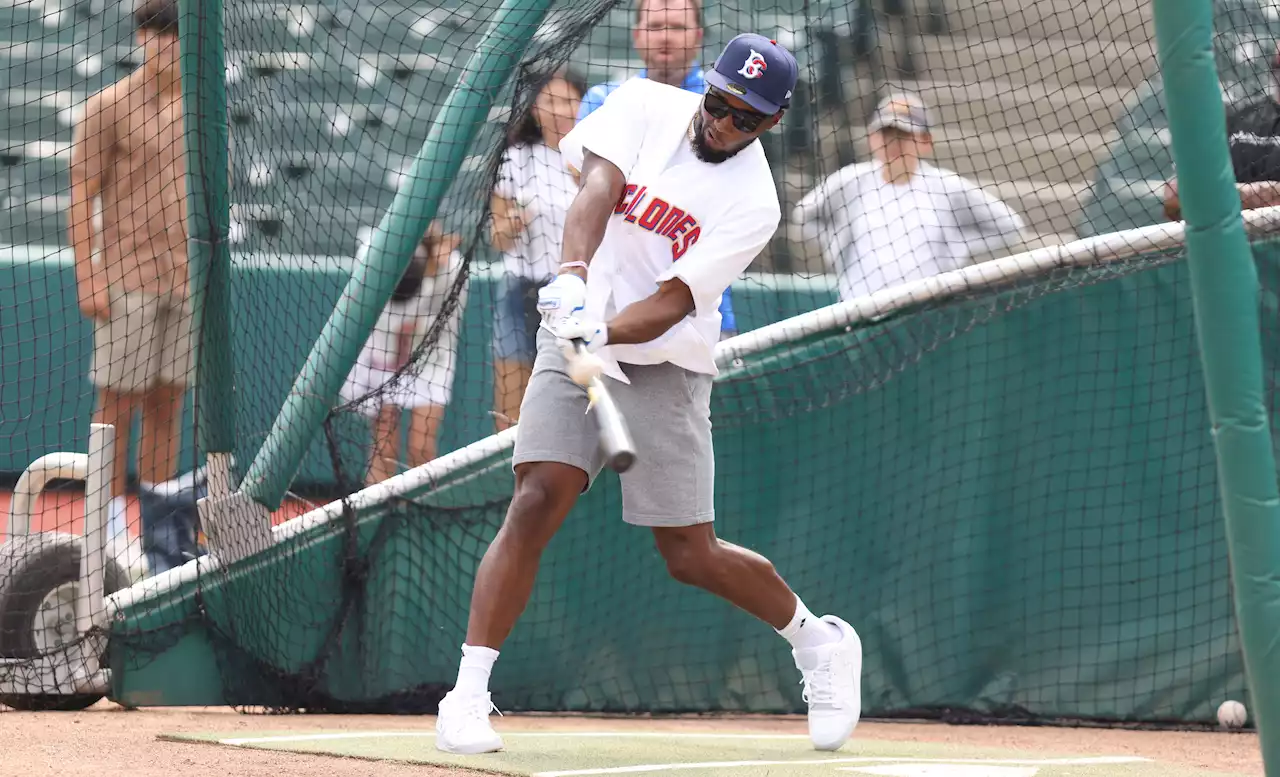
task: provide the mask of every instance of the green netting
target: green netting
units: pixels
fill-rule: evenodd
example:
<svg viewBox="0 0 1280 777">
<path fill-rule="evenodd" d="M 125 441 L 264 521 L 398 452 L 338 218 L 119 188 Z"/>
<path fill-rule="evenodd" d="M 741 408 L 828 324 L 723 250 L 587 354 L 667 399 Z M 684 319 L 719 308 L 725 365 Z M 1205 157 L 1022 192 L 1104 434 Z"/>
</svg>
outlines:
<svg viewBox="0 0 1280 777">
<path fill-rule="evenodd" d="M 713 398 L 721 534 L 767 553 L 811 606 L 848 617 L 866 644 L 865 709 L 875 715 L 1202 723 L 1221 700 L 1244 694 L 1189 299 L 1177 254 L 1135 254 L 1132 258 L 917 299 L 874 324 L 815 329 L 725 366 Z M 148 481 L 195 471 L 206 462 L 194 431 L 201 407 L 189 390 L 173 432 L 149 439 L 135 416 L 122 487 L 130 526 L 112 549 L 111 588 L 145 578 L 110 624 L 109 673 L 88 677 L 74 694 L 49 674 L 16 697 L 3 685 L 22 670 L 83 665 L 83 636 L 59 624 L 69 605 L 49 592 L 74 581 L 84 486 L 57 481 L 37 503 L 34 540 L 0 527 L 0 697 L 17 706 L 76 706 L 106 693 L 128 703 L 259 705 L 281 710 L 429 711 L 453 680 L 475 565 L 506 511 L 513 480 L 503 451 L 435 475 L 403 496 L 368 505 L 351 498 L 365 484 L 482 442 L 516 415 L 528 295 L 542 278 L 512 272 L 534 260 L 527 236 L 505 253 L 492 233 L 491 194 L 511 175 L 509 139 L 560 67 L 590 87 L 635 76 L 644 65 L 633 27 L 691 26 L 692 8 L 557 0 L 478 126 L 461 167 L 438 210 L 438 227 L 393 304 L 361 360 L 391 365 L 374 382 L 338 396 L 273 523 L 336 499 L 330 519 L 231 569 L 181 563 L 205 550 L 191 538 L 157 534 L 171 508 L 190 517 L 194 495 L 166 506 Z M 791 110 L 762 141 L 785 214 L 774 239 L 730 290 L 734 332 L 750 332 L 849 297 L 979 261 L 1162 220 L 1158 187 L 1171 173 L 1148 7 L 1137 3 L 981 0 L 791 2 L 731 0 L 699 7 L 702 39 L 668 30 L 681 70 L 709 66 L 727 39 L 748 29 L 771 35 L 795 52 L 802 72 Z M 228 115 L 192 118 L 228 124 L 231 323 L 236 478 L 246 472 L 447 98 L 500 6 L 491 2 L 223 0 Z M 130 2 L 0 2 L 0 141 L 0 470 L 11 482 L 40 455 L 86 449 L 90 417 L 103 402 L 92 379 L 96 328 L 84 316 L 69 229 L 74 131 L 91 96 L 144 68 Z M 494 698 L 503 709 L 647 711 L 799 711 L 800 690 L 779 639 L 727 605 L 669 582 L 647 536 L 620 524 L 617 481 L 606 476 L 579 506 L 550 551 L 533 602 L 498 664 Z M 885 201 L 857 195 L 793 223 L 792 210 L 831 173 L 873 159 L 866 122 L 878 100 L 900 89 L 919 95 L 932 115 L 930 160 L 1008 207 L 1023 228 L 923 271 L 906 263 L 914 248 L 879 245 L 861 265 L 846 253 L 865 221 L 842 233 L 841 219 Z M 1276 22 L 1259 3 L 1219 3 L 1219 67 L 1229 104 L 1266 98 Z M 414 426 L 408 413 L 370 414 L 405 390 L 435 397 Z M 512 198 L 532 213 L 566 192 L 535 189 Z M 1271 307 L 1277 271 L 1269 247 L 1258 254 Z M 136 335 L 118 358 L 155 349 L 155 337 Z M 187 311 L 174 303 L 164 330 L 190 325 Z M 172 164 L 142 178 L 180 185 Z M 948 199 L 960 222 L 978 215 Z M 135 252 L 114 262 L 141 271 Z"/>
<path fill-rule="evenodd" d="M 1227 578 L 1227 561 L 1184 265 L 1174 251 L 1108 266 L 1065 271 L 764 350 L 721 374 L 714 397 L 721 535 L 767 553 L 799 591 L 859 623 L 866 648 L 864 703 L 870 716 L 936 716 L 954 720 L 1210 722 L 1220 699 L 1247 697 Z M 341 513 L 211 585 L 191 586 L 131 605 L 115 631 L 124 700 L 152 688 L 161 676 L 151 652 L 161 645 L 201 669 L 199 682 L 171 691 L 174 704 L 201 703 L 210 693 L 237 704 L 339 710 L 429 710 L 452 683 L 475 563 L 505 513 L 510 458 L 500 451 L 376 506 Z M 784 650 L 748 616 L 666 579 L 661 560 L 638 530 L 620 524 L 617 480 L 609 476 L 587 494 L 549 550 L 533 599 L 495 671 L 495 700 L 503 710 L 795 712 L 803 708 Z M 1259 248 L 1268 311 L 1276 306 L 1277 253 Z M 212 645 L 213 662 L 190 646 L 171 647 L 175 632 Z"/>
</svg>

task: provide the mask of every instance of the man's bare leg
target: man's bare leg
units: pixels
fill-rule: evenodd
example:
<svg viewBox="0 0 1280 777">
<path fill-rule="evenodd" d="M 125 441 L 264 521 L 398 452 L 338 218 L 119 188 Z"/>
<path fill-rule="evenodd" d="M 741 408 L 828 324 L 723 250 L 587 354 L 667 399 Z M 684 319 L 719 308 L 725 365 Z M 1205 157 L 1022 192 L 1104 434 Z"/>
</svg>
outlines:
<svg viewBox="0 0 1280 777">
<path fill-rule="evenodd" d="M 408 437 L 408 462 L 411 467 L 418 467 L 437 458 L 439 430 L 444 418 L 445 405 L 427 405 L 412 409 Z"/>
<path fill-rule="evenodd" d="M 466 644 L 496 651 L 505 641 L 528 602 L 544 549 L 558 530 L 587 482 L 586 473 L 573 466 L 552 462 L 531 462 L 517 466 L 514 494 L 502 527 L 486 551 L 477 571 L 472 596 Z"/>
<path fill-rule="evenodd" d="M 184 387 L 160 384 L 144 395 L 142 405 L 142 430 L 139 442 L 140 457 L 139 476 L 143 482 L 157 483 L 172 479 L 177 473 L 177 461 L 181 444 L 180 419 Z"/>
<path fill-rule="evenodd" d="M 365 485 L 373 485 L 397 474 L 399 465 L 400 421 L 400 407 L 387 404 L 380 407 L 372 427 L 372 451 Z"/>
<path fill-rule="evenodd" d="M 495 363 L 495 419 L 496 431 L 501 432 L 515 424 L 518 420 L 522 400 L 531 376 L 532 365 L 509 359 L 497 359 Z"/>
<path fill-rule="evenodd" d="M 487 722 L 492 707 L 488 687 L 490 674 L 499 650 L 522 613 L 530 597 L 544 549 L 556 533 L 587 482 L 586 472 L 575 467 L 555 462 L 529 462 L 517 466 L 515 490 L 504 523 L 486 551 L 475 576 L 467 635 L 455 688 L 440 702 L 437 723 L 436 747 L 448 752 L 471 754 L 490 752 L 503 748 L 502 740 Z"/>
<path fill-rule="evenodd" d="M 674 580 L 711 592 L 766 622 L 791 644 L 796 665 L 803 675 L 811 741 L 818 750 L 838 749 L 851 735 L 860 717 L 862 648 L 857 632 L 845 621 L 830 615 L 819 618 L 813 614 L 777 573 L 772 563 L 761 555 L 717 538 L 710 522 L 684 527 L 655 527 L 652 534 Z"/>
<path fill-rule="evenodd" d="M 717 538 L 710 522 L 686 527 L 664 527 L 652 529 L 656 543 L 672 577 L 679 582 L 703 589 L 726 600 L 767 623 L 776 630 L 784 630 L 795 614 L 797 597 L 784 581 L 769 560 L 757 553 Z"/>
</svg>

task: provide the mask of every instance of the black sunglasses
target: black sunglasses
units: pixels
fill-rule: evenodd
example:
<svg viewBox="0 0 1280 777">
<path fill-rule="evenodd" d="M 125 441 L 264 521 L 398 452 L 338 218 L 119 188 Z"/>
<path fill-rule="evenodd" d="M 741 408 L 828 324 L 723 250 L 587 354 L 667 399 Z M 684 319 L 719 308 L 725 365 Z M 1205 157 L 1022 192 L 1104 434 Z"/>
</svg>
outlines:
<svg viewBox="0 0 1280 777">
<path fill-rule="evenodd" d="M 739 130 L 745 132 L 755 132 L 768 115 L 752 110 L 734 108 L 727 101 L 727 95 L 710 86 L 704 97 L 703 107 L 707 114 L 717 120 L 732 115 L 733 125 Z"/>
</svg>

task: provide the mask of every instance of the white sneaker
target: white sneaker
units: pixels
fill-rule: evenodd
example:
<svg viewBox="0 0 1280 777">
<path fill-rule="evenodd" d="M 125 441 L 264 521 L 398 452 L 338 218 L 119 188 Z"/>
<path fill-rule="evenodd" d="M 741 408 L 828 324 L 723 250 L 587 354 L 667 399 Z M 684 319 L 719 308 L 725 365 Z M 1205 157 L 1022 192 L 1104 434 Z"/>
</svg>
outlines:
<svg viewBox="0 0 1280 777">
<path fill-rule="evenodd" d="M 489 713 L 495 710 L 488 692 L 481 695 L 463 696 L 452 690 L 440 701 L 436 724 L 436 746 L 438 750 L 458 754 L 477 754 L 494 752 L 504 749 L 503 741 L 489 723 Z"/>
<path fill-rule="evenodd" d="M 808 722 L 810 737 L 815 750 L 837 750 L 847 741 L 859 721 L 861 709 L 861 684 L 862 650 L 861 642 L 856 632 L 848 623 L 833 615 L 826 615 L 820 619 L 839 628 L 843 635 L 840 641 L 810 649 L 792 651 L 795 662 L 803 674 L 804 698 L 808 705 Z"/>
</svg>

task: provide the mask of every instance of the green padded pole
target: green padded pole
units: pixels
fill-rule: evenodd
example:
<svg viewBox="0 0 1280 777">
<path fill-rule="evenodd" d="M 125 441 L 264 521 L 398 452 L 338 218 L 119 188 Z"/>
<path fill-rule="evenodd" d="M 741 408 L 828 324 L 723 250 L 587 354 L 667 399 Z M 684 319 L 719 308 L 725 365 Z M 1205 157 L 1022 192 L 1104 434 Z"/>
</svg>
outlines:
<svg viewBox="0 0 1280 777">
<path fill-rule="evenodd" d="M 485 123 L 491 103 L 524 53 L 552 0 L 505 0 L 442 107 L 392 204 L 373 234 L 366 258 L 356 269 L 310 353 L 268 435 L 248 471 L 241 488 L 252 500 L 269 509 L 277 509 L 317 431 L 333 406 L 343 382 L 411 258 L 413 250 L 435 216 L 439 204 L 462 163 L 476 131 Z"/>
<path fill-rule="evenodd" d="M 1265 407 L 1257 273 L 1240 215 L 1240 202 L 1227 150 L 1224 108 L 1213 52 L 1211 0 L 1155 0 L 1154 19 L 1181 204 L 1186 224 L 1186 240 L 1197 330 L 1218 465 L 1239 628 L 1251 693 L 1250 715 L 1259 730 L 1268 777 L 1280 777 L 1280 504 L 1268 417 Z"/>
<path fill-rule="evenodd" d="M 205 453 L 232 453 L 235 439 L 234 385 L 229 312 L 230 254 L 227 239 L 229 228 L 229 175 L 222 0 L 179 0 L 179 26 L 187 170 L 186 176 L 189 235 L 189 284 L 193 318 L 191 324 L 196 351 L 198 448 Z"/>
</svg>

